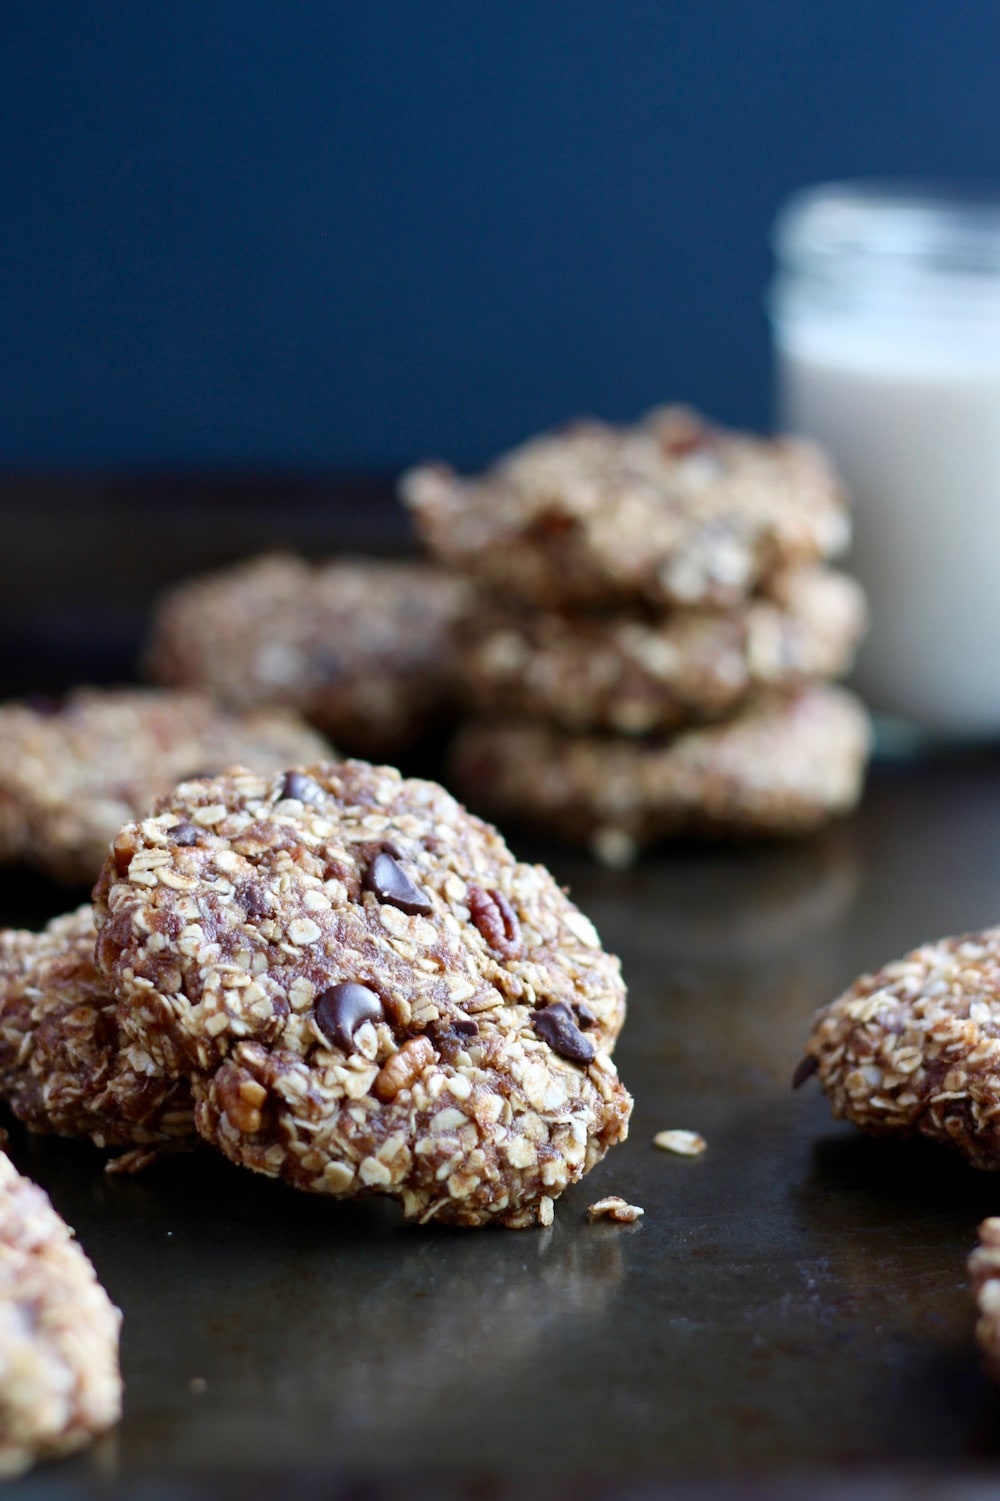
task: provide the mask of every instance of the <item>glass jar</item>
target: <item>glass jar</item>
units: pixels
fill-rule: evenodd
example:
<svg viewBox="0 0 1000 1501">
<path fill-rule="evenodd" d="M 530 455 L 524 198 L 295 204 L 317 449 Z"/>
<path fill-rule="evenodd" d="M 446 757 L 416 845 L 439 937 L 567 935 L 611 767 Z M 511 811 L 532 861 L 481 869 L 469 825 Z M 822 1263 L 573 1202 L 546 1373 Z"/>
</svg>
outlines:
<svg viewBox="0 0 1000 1501">
<path fill-rule="evenodd" d="M 841 184 L 816 187 L 793 197 L 778 216 L 774 239 L 778 268 L 769 299 L 775 343 L 779 426 L 814 437 L 832 454 L 854 497 L 855 543 L 850 565 L 868 592 L 873 624 L 859 662 L 857 682 L 873 708 L 902 717 L 925 731 L 975 739 L 1000 735 L 1000 195 L 909 184 Z"/>
</svg>

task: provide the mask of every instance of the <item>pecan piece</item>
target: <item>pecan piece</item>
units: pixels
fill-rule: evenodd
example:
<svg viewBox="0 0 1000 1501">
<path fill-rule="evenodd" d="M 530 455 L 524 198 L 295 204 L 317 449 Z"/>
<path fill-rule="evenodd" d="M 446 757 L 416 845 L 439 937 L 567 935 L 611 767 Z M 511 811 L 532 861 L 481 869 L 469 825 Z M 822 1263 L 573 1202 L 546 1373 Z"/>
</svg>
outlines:
<svg viewBox="0 0 1000 1501">
<path fill-rule="evenodd" d="M 390 1057 L 380 1070 L 372 1086 L 372 1093 L 383 1103 L 390 1103 L 402 1089 L 411 1087 L 427 1066 L 434 1060 L 434 1050 L 429 1040 L 422 1036 L 412 1038 Z"/>
<path fill-rule="evenodd" d="M 523 944 L 520 925 L 516 914 L 503 893 L 495 889 L 485 890 L 472 884 L 468 890 L 468 902 L 471 919 L 490 948 L 502 958 L 510 960 L 519 957 L 523 950 Z"/>
<path fill-rule="evenodd" d="M 235 1067 L 224 1068 L 218 1074 L 218 1092 L 221 1106 L 230 1124 L 243 1135 L 251 1135 L 260 1130 L 262 1123 L 261 1109 L 267 1097 L 267 1091 L 255 1078 Z"/>
</svg>

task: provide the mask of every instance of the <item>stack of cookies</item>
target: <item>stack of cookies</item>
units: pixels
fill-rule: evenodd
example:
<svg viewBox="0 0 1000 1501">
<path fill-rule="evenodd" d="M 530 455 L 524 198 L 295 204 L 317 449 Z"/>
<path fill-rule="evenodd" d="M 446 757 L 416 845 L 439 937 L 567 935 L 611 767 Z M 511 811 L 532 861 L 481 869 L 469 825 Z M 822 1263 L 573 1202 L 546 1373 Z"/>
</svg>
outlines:
<svg viewBox="0 0 1000 1501">
<path fill-rule="evenodd" d="M 849 543 L 850 523 L 843 491 L 823 456 L 808 443 L 786 438 L 768 441 L 720 430 L 685 408 L 656 410 L 633 429 L 588 422 L 535 440 L 505 457 L 481 477 L 464 481 L 443 465 L 422 466 L 403 477 L 402 493 L 433 556 L 471 578 L 480 593 L 459 634 L 464 697 L 477 716 L 461 730 L 452 751 L 452 778 L 474 807 L 589 846 L 606 864 L 626 865 L 641 845 L 681 832 L 793 834 L 807 831 L 855 805 L 870 744 L 867 716 L 858 700 L 829 681 L 848 671 L 865 625 L 865 603 L 857 583 L 826 565 Z"/>
</svg>

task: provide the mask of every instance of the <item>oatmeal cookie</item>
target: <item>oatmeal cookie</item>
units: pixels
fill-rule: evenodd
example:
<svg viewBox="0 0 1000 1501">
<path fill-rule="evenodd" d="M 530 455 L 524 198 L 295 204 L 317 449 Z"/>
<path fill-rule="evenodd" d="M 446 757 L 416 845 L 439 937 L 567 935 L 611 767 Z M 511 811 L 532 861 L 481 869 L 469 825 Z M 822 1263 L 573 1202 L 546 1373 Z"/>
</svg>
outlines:
<svg viewBox="0 0 1000 1501">
<path fill-rule="evenodd" d="M 100 868 L 112 838 L 123 823 L 146 812 L 155 800 L 181 779 L 219 771 L 232 764 L 248 764 L 266 772 L 300 759 L 311 759 L 330 752 L 324 740 L 290 713 L 268 710 L 237 717 L 224 712 L 202 695 L 159 690 L 81 688 L 47 709 L 18 703 L 0 706 L 0 854 L 32 863 L 52 877 L 70 883 L 91 884 Z"/>
<path fill-rule="evenodd" d="M 99 1147 L 124 1146 L 152 1149 L 189 1142 L 195 1135 L 188 1084 L 159 1075 L 141 1049 L 122 1035 L 116 1020 L 115 1005 L 94 963 L 95 933 L 92 908 L 88 905 L 54 920 L 40 933 L 17 930 L 0 931 L 0 1096 L 32 1131 L 88 1137 Z"/>
<path fill-rule="evenodd" d="M 162 599 L 156 618 L 147 663 L 152 678 L 165 684 L 201 688 L 232 709 L 244 710 L 268 703 L 292 707 L 333 737 L 335 744 L 360 755 L 391 758 L 448 716 L 455 690 L 454 622 L 468 601 L 469 585 L 426 563 L 348 559 L 312 564 L 290 555 L 266 555 L 181 585 Z"/>
<path fill-rule="evenodd" d="M 98 1282 L 89 1261 L 41 1189 L 18 1174 L 7 1157 L 0 1152 L 0 1476 L 9 1477 L 25 1470 L 36 1458 L 66 1453 L 81 1447 L 119 1420 L 121 1409 L 121 1381 L 118 1363 L 120 1315 Z"/>
<path fill-rule="evenodd" d="M 1000 1169 L 1000 927 L 924 945 L 873 974 L 861 976 L 843 995 L 818 1013 L 794 1082 L 798 1083 L 817 1072 L 835 1116 L 874 1134 L 920 1134 L 956 1146 L 976 1168 Z"/>
<path fill-rule="evenodd" d="M 841 485 L 816 447 L 788 437 L 768 441 L 715 428 L 687 409 L 668 406 L 628 429 L 590 421 L 534 440 L 506 456 L 478 479 L 462 480 L 444 465 L 425 465 L 404 475 L 400 491 L 433 555 L 467 573 L 505 600 L 517 600 L 546 610 L 643 600 L 656 606 L 732 608 L 778 568 L 834 556 L 846 548 L 851 528 Z"/>
<path fill-rule="evenodd" d="M 817 565 L 786 571 L 771 580 L 765 597 L 755 597 L 727 613 L 688 609 L 657 618 L 640 613 L 569 615 L 550 612 L 522 613 L 498 607 L 471 614 L 461 634 L 461 669 L 468 696 L 483 713 L 553 722 L 571 730 L 601 730 L 634 736 L 671 731 L 692 722 L 722 718 L 761 688 L 791 688 L 811 679 L 837 677 L 849 670 L 865 624 L 864 597 L 858 584 L 844 575 Z"/>
<path fill-rule="evenodd" d="M 612 865 L 627 865 L 639 846 L 679 833 L 791 835 L 807 832 L 853 807 L 859 796 L 869 744 L 869 724 L 861 703 L 843 689 L 818 684 L 791 695 L 763 696 L 729 721 L 677 734 L 666 740 L 631 740 L 595 735 L 574 735 L 535 723 L 473 723 L 458 733 L 451 752 L 453 780 L 472 805 L 493 816 L 513 819 L 551 833 L 570 843 L 589 846 L 598 859 Z"/>
<path fill-rule="evenodd" d="M 515 1227 L 551 1220 L 553 1198 L 625 1137 L 631 1102 L 608 1055 L 625 1016 L 619 961 L 603 951 L 592 925 L 541 867 L 517 863 L 498 834 L 431 782 L 403 779 L 396 770 L 350 761 L 315 765 L 270 778 L 241 772 L 179 787 L 153 815 L 120 831 L 95 892 L 99 966 L 117 997 L 121 1026 L 168 1076 L 190 1077 L 199 1132 L 238 1162 L 303 1188 L 342 1195 L 387 1194 L 400 1199 L 406 1216 L 471 1225 L 493 1222 Z"/>
<path fill-rule="evenodd" d="M 1000 1218 L 990 1217 L 979 1225 L 979 1244 L 969 1257 L 968 1270 L 971 1287 L 977 1310 L 976 1336 L 988 1373 L 996 1380 L 1000 1380 Z"/>
</svg>

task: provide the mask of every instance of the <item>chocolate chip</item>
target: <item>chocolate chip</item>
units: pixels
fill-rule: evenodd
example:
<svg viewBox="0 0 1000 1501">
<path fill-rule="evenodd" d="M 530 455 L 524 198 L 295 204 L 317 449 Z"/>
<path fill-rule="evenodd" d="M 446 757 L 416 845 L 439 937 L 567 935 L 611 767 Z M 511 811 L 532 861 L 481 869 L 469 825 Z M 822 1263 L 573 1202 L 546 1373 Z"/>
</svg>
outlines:
<svg viewBox="0 0 1000 1501">
<path fill-rule="evenodd" d="M 323 682 L 330 684 L 341 678 L 344 674 L 343 664 L 339 656 L 324 646 L 313 653 L 310 659 L 313 672 Z"/>
<path fill-rule="evenodd" d="M 174 844 L 181 846 L 191 846 L 197 843 L 203 831 L 189 822 L 181 822 L 168 828 L 166 832 Z"/>
<path fill-rule="evenodd" d="M 479 1035 L 479 1027 L 477 1022 L 471 1018 L 462 1018 L 455 1019 L 452 1023 L 453 1028 L 455 1032 L 463 1036 L 471 1037 Z"/>
<path fill-rule="evenodd" d="M 315 780 L 300 771 L 292 770 L 286 773 L 282 786 L 279 800 L 294 799 L 306 804 L 319 805 L 325 800 L 323 790 Z"/>
<path fill-rule="evenodd" d="M 237 888 L 235 895 L 240 904 L 243 908 L 248 918 L 258 920 L 270 914 L 270 907 L 265 890 L 257 881 L 247 881 Z"/>
<path fill-rule="evenodd" d="M 513 959 L 519 956 L 522 950 L 522 939 L 518 918 L 503 893 L 495 889 L 487 891 L 473 885 L 468 888 L 468 902 L 471 919 L 489 946 L 502 958 Z"/>
<path fill-rule="evenodd" d="M 384 1014 L 382 1002 L 376 993 L 361 983 L 346 981 L 337 984 L 323 992 L 315 1003 L 314 1013 L 317 1024 L 327 1038 L 346 1052 L 352 1052 L 354 1034 L 364 1021 L 381 1019 Z"/>
<path fill-rule="evenodd" d="M 592 1061 L 596 1053 L 595 1045 L 579 1030 L 569 1006 L 557 1001 L 541 1010 L 532 1011 L 532 1019 L 536 1033 L 560 1056 L 577 1063 L 586 1064 Z"/>
<path fill-rule="evenodd" d="M 383 850 L 378 853 L 367 867 L 363 882 L 365 889 L 372 891 L 380 902 L 392 905 L 409 915 L 428 915 L 434 910 L 426 895 L 410 879 L 391 854 Z"/>
<path fill-rule="evenodd" d="M 588 1030 L 594 1026 L 598 1025 L 599 1019 L 592 1009 L 583 1002 L 575 1002 L 574 1007 L 579 1027 L 584 1030 Z"/>
<path fill-rule="evenodd" d="M 807 1054 L 799 1063 L 795 1069 L 792 1077 L 791 1086 L 794 1091 L 807 1081 L 817 1071 L 819 1066 L 818 1061 L 813 1055 Z"/>
</svg>

